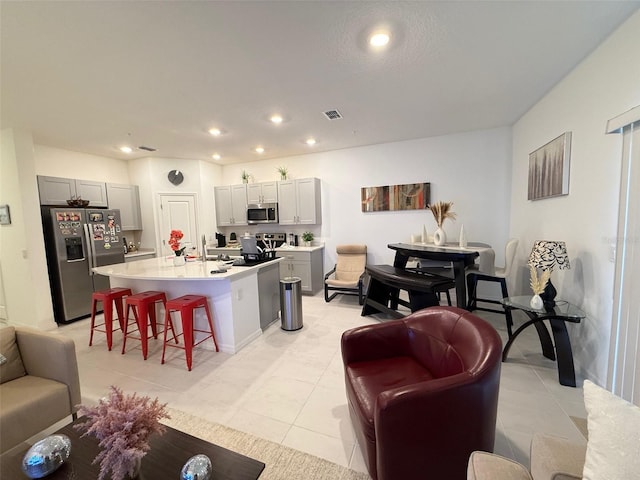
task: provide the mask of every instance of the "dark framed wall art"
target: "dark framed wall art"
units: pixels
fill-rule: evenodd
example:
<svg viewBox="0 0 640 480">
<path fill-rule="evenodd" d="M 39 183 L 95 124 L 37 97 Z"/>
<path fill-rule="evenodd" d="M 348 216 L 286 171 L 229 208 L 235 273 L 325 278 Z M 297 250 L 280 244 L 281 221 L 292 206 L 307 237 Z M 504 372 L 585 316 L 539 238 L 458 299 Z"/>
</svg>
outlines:
<svg viewBox="0 0 640 480">
<path fill-rule="evenodd" d="M 529 154 L 528 189 L 528 200 L 535 200 L 569 194 L 569 173 L 571 146 L 571 132 L 566 132 Z"/>
</svg>

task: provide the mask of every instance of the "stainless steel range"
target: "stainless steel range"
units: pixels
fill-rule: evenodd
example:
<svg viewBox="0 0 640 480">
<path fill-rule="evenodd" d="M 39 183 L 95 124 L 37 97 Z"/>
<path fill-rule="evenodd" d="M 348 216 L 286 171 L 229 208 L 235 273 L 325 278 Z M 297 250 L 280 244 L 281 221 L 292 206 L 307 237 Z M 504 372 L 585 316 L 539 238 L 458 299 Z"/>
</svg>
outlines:
<svg viewBox="0 0 640 480">
<path fill-rule="evenodd" d="M 258 245 L 263 249 L 270 249 L 277 248 L 281 246 L 286 243 L 286 233 L 257 233 L 255 236 Z"/>
</svg>

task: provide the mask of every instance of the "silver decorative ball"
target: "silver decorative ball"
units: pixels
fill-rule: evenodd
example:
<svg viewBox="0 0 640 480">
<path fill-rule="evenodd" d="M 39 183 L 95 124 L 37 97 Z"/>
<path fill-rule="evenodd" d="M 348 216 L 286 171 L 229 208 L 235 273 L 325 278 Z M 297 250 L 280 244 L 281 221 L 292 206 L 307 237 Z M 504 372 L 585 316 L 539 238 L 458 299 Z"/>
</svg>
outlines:
<svg viewBox="0 0 640 480">
<path fill-rule="evenodd" d="M 212 473 L 212 464 L 210 459 L 205 454 L 199 454 L 192 457 L 186 462 L 181 471 L 180 480 L 210 480 Z"/>
<path fill-rule="evenodd" d="M 71 450 L 71 441 L 66 435 L 60 434 L 56 434 L 39 441 L 32 446 L 27 452 L 23 458 L 22 463 L 22 470 L 29 478 L 34 479 L 42 478 L 50 474 L 60 467 L 69 457 Z"/>
</svg>

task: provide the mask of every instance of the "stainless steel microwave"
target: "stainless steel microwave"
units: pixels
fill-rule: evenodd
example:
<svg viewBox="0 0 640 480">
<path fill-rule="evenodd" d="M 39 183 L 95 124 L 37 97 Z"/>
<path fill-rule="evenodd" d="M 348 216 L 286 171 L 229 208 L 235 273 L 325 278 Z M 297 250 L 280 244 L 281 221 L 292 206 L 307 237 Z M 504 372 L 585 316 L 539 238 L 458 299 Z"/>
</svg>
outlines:
<svg viewBox="0 0 640 480">
<path fill-rule="evenodd" d="M 263 203 L 261 204 L 249 204 L 247 207 L 247 218 L 248 224 L 278 223 L 278 203 Z"/>
</svg>

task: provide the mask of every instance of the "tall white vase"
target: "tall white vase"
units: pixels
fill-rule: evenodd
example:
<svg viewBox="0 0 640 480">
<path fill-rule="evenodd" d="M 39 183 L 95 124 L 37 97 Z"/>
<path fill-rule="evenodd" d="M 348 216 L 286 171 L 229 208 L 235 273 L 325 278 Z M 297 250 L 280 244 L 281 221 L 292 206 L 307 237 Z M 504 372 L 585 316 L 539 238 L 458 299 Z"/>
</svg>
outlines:
<svg viewBox="0 0 640 480">
<path fill-rule="evenodd" d="M 428 243 L 428 234 L 425 226 L 423 225 L 421 237 L 421 243 L 425 244 Z"/>
<path fill-rule="evenodd" d="M 459 246 L 463 248 L 467 247 L 467 236 L 464 227 L 463 223 L 461 226 L 459 237 Z"/>
<path fill-rule="evenodd" d="M 442 245 L 446 244 L 447 240 L 445 231 L 440 227 L 438 227 L 434 234 L 434 244 L 438 246 L 442 246 Z"/>
</svg>

